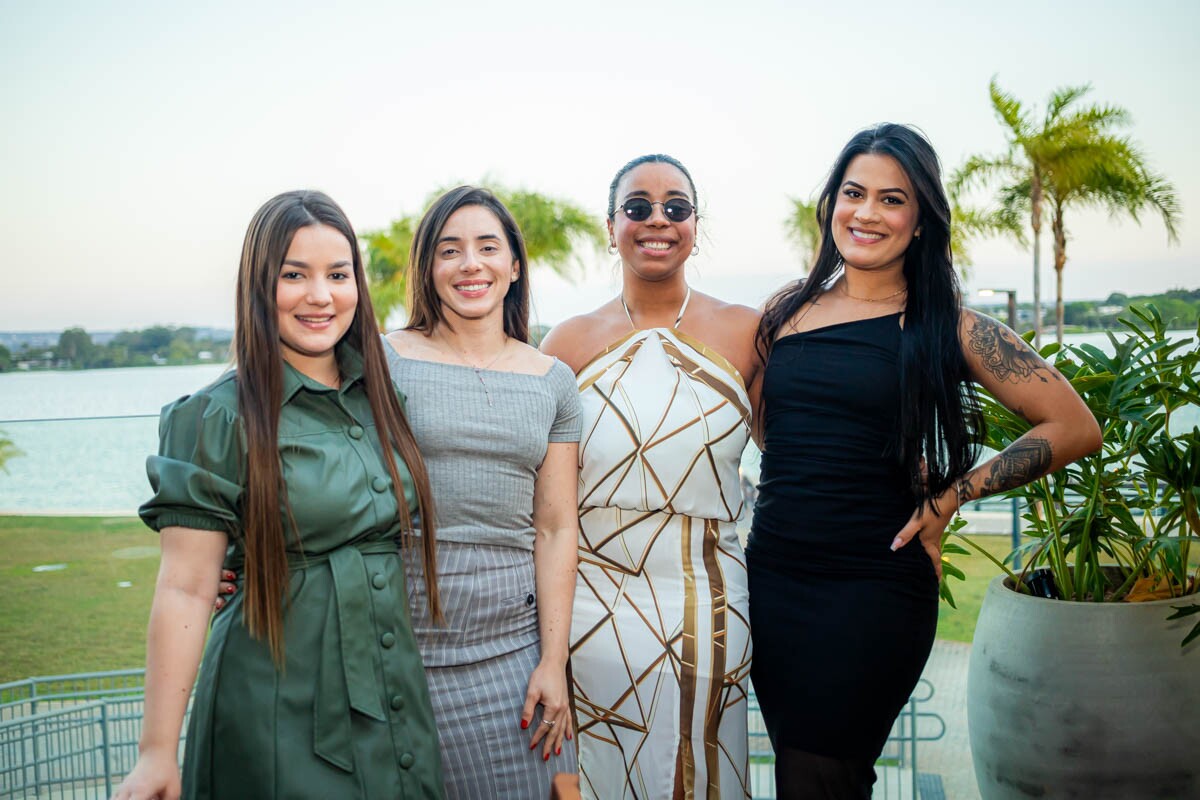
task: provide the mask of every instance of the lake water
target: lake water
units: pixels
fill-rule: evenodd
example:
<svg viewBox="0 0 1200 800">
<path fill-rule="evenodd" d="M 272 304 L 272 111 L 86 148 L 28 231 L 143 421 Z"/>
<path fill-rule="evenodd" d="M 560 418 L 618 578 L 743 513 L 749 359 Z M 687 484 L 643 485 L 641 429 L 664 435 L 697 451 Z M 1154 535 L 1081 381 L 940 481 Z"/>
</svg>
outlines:
<svg viewBox="0 0 1200 800">
<path fill-rule="evenodd" d="M 0 374 L 0 429 L 25 454 L 7 461 L 7 474 L 0 472 L 0 513 L 68 511 L 82 513 L 131 513 L 150 495 L 145 473 L 145 458 L 157 450 L 157 416 L 163 405 L 214 380 L 226 369 L 223 364 L 52 372 L 20 372 Z M 143 416 L 123 419 L 60 419 L 67 418 L 128 416 Z M 20 421 L 50 419 L 55 421 Z"/>
<path fill-rule="evenodd" d="M 20 372 L 0 374 L 0 428 L 25 454 L 8 461 L 7 474 L 0 471 L 0 513 L 39 513 L 68 512 L 84 514 L 132 513 L 150 494 L 145 475 L 145 458 L 157 450 L 157 416 L 162 406 L 216 379 L 226 368 L 223 364 L 57 372 Z M 1091 343 L 1108 350 L 1107 337 L 1100 333 L 1067 336 L 1068 343 Z M 1175 429 L 1182 430 L 1200 422 L 1200 409 L 1191 408 Z M 751 445 L 743 461 L 748 475 L 757 476 L 757 453 Z M 126 417 L 117 419 L 65 419 L 64 418 Z M 1192 332 L 1178 332 L 1177 337 L 1187 337 Z"/>
</svg>

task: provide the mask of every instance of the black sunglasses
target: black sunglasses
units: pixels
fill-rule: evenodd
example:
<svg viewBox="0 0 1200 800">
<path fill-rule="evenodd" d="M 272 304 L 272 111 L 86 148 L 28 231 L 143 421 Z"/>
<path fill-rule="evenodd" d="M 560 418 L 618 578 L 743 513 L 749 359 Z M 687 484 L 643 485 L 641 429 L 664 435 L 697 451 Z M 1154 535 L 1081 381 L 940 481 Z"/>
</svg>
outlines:
<svg viewBox="0 0 1200 800">
<path fill-rule="evenodd" d="M 631 222 L 642 222 L 650 218 L 654 205 L 661 205 L 665 216 L 669 221 L 677 223 L 685 221 L 692 215 L 694 207 L 688 200 L 681 198 L 673 198 L 663 202 L 653 202 L 641 197 L 628 199 L 619 208 Z"/>
</svg>

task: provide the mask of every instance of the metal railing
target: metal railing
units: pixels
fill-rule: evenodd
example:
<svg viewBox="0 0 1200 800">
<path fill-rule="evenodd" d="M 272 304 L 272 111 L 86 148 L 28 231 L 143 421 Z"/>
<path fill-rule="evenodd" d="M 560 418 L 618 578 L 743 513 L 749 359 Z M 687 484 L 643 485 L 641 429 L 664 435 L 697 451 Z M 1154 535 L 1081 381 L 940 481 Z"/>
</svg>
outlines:
<svg viewBox="0 0 1200 800">
<path fill-rule="evenodd" d="M 136 761 L 143 714 L 143 691 L 144 669 L 37 677 L 0 685 L 0 800 L 52 799 L 77 800 L 108 797 Z"/>
<path fill-rule="evenodd" d="M 107 798 L 136 761 L 143 709 L 142 685 L 144 669 L 39 677 L 0 685 L 0 800 Z M 935 694 L 933 685 L 923 678 L 895 723 L 882 756 L 876 763 L 877 780 L 874 796 L 886 800 L 936 800 L 941 781 L 918 771 L 918 743 L 941 739 L 947 730 L 941 716 L 918 708 Z M 754 800 L 775 799 L 774 756 L 753 690 L 749 699 L 749 767 Z"/>
<path fill-rule="evenodd" d="M 918 769 L 918 743 L 939 740 L 946 734 L 946 725 L 941 716 L 932 712 L 920 710 L 918 706 L 929 701 L 935 693 L 933 684 L 922 678 L 894 724 L 884 749 L 875 766 L 877 777 L 873 797 L 885 800 L 938 800 L 942 798 L 940 777 L 920 773 Z M 752 690 L 749 702 L 749 746 L 751 787 L 754 800 L 773 800 L 776 796 L 774 768 L 774 755 L 755 695 Z"/>
</svg>

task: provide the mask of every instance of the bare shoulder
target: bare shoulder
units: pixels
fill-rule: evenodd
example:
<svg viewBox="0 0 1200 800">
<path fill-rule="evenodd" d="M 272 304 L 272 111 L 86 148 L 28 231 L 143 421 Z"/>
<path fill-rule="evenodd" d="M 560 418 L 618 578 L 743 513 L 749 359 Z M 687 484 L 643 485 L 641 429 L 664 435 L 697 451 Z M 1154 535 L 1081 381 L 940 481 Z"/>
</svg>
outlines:
<svg viewBox="0 0 1200 800">
<path fill-rule="evenodd" d="M 694 320 L 695 328 L 690 327 L 686 318 L 681 328 L 713 348 L 732 363 L 748 385 L 755 379 L 761 363 L 755 347 L 755 337 L 761 317 L 760 311 L 745 305 L 726 302 L 708 295 L 693 295 L 693 302 L 698 301 Z"/>
<path fill-rule="evenodd" d="M 431 347 L 428 337 L 423 332 L 405 329 L 400 329 L 386 333 L 385 338 L 388 343 L 399 355 L 407 357 L 416 357 L 423 351 Z"/>
<path fill-rule="evenodd" d="M 613 301 L 593 311 L 570 318 L 554 326 L 542 340 L 540 348 L 543 353 L 561 360 L 577 373 L 604 347 L 628 328 L 623 316 L 618 319 L 612 312 Z"/>
<path fill-rule="evenodd" d="M 529 374 L 544 375 L 552 368 L 555 360 L 554 356 L 547 354 L 528 344 L 515 341 L 513 354 L 505 361 L 513 368 L 513 371 Z"/>
<path fill-rule="evenodd" d="M 732 330 L 748 332 L 752 335 L 756 331 L 761 318 L 761 311 L 745 305 L 725 302 L 718 299 L 706 296 L 712 303 L 713 313 L 719 324 Z"/>
</svg>

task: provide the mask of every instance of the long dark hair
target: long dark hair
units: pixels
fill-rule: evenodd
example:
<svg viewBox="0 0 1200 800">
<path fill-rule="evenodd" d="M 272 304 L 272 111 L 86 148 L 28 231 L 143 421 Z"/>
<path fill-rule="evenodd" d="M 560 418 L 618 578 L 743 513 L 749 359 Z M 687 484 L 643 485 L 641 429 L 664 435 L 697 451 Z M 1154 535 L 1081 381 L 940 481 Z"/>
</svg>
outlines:
<svg viewBox="0 0 1200 800">
<path fill-rule="evenodd" d="M 910 474 L 913 493 L 919 503 L 939 496 L 973 466 L 977 455 L 977 432 L 982 431 L 982 419 L 959 340 L 961 294 L 950 251 L 950 207 L 942 185 L 940 163 L 931 145 L 920 133 L 904 125 L 884 123 L 854 135 L 841 152 L 818 199 L 816 213 L 822 236 L 814 266 L 806 277 L 784 287 L 767 302 L 756 337 L 756 347 L 765 364 L 781 327 L 806 303 L 816 298 L 837 274 L 842 264 L 831 234 L 832 213 L 847 167 L 855 157 L 865 154 L 886 155 L 895 160 L 908 177 L 917 195 L 919 238 L 914 237 L 905 254 L 903 272 L 908 285 L 900 352 L 901 407 L 894 451 Z"/>
<path fill-rule="evenodd" d="M 481 206 L 492 212 L 500 222 L 510 248 L 519 265 L 518 278 L 510 284 L 503 302 L 503 323 L 505 334 L 523 343 L 529 343 L 529 319 L 530 297 L 528 259 L 524 238 L 515 219 L 505 205 L 490 191 L 484 188 L 463 185 L 450 190 L 437 199 L 424 214 L 414 235 L 410 254 L 408 296 L 410 315 L 406 330 L 417 330 L 430 335 L 437 323 L 446 321 L 437 292 L 433 274 L 438 241 L 450 216 L 463 207 L 474 205 Z"/>
<path fill-rule="evenodd" d="M 352 253 L 358 303 L 353 321 L 338 346 L 349 345 L 363 354 L 363 381 L 396 497 L 406 546 L 413 546 L 412 523 L 393 452 L 398 452 L 412 475 L 425 536 L 420 537 L 431 611 L 440 618 L 440 604 L 437 591 L 435 538 L 429 530 L 436 516 L 427 473 L 392 384 L 377 329 L 357 239 L 343 211 L 327 196 L 317 191 L 290 191 L 268 200 L 253 216 L 244 239 L 237 285 L 235 348 L 239 416 L 247 439 L 246 488 L 242 525 L 244 533 L 246 585 L 243 615 L 250 636 L 267 641 L 277 665 L 283 662 L 283 605 L 288 576 L 281 498 L 290 520 L 291 514 L 279 455 L 278 432 L 284 368 L 277 321 L 276 287 L 280 270 L 297 229 L 318 223 L 335 229 L 347 238 Z"/>
</svg>

